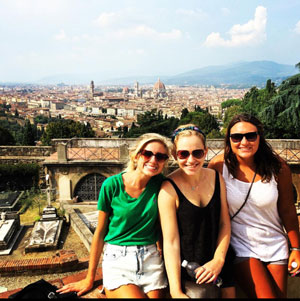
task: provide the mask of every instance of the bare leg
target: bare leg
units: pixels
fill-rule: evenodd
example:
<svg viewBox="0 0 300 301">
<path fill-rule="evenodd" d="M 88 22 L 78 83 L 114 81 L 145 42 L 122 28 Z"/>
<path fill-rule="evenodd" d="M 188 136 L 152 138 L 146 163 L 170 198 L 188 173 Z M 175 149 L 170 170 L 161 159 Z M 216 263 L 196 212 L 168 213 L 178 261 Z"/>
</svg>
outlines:
<svg viewBox="0 0 300 301">
<path fill-rule="evenodd" d="M 109 290 L 105 289 L 105 293 L 108 299 L 109 298 L 147 298 L 147 297 L 138 286 L 131 284 L 127 284 L 129 285 L 123 285 L 118 288 L 113 290 Z"/>
<path fill-rule="evenodd" d="M 273 278 L 276 284 L 276 290 L 279 297 L 280 298 L 287 298 L 287 276 L 288 278 L 287 269 L 287 265 L 283 265 L 269 264 L 267 267 Z"/>
<path fill-rule="evenodd" d="M 266 265 L 259 260 L 254 258 L 249 259 L 234 265 L 235 267 L 235 278 L 238 284 L 243 290 L 249 298 L 279 298 L 277 285 Z M 282 278 L 283 277 L 279 276 L 277 281 Z"/>
<path fill-rule="evenodd" d="M 162 299 L 167 297 L 166 294 L 166 289 L 160 289 L 156 290 L 153 290 L 148 292 L 147 295 L 148 298 L 155 298 L 155 299 L 157 298 Z"/>
</svg>

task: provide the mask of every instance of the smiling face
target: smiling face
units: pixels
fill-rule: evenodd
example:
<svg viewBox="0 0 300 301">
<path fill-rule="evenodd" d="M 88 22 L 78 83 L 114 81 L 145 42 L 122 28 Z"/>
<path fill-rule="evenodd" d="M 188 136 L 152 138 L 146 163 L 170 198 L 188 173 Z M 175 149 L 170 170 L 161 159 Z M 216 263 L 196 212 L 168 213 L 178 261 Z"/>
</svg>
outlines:
<svg viewBox="0 0 300 301">
<path fill-rule="evenodd" d="M 199 136 L 195 135 L 188 136 L 179 136 L 179 137 L 176 143 L 176 150 L 175 159 L 177 160 L 178 164 L 182 171 L 188 175 L 194 175 L 200 171 L 204 163 L 205 158 L 207 153 L 207 149 L 205 149 L 203 142 Z M 189 155 L 183 157 L 185 158 L 180 158 L 179 153 L 183 151 L 188 151 Z M 204 153 L 202 157 L 198 156 L 202 152 L 198 150 L 203 150 Z M 198 152 L 194 152 L 195 156 L 191 153 L 196 150 Z"/>
<path fill-rule="evenodd" d="M 232 151 L 236 156 L 238 160 L 244 160 L 253 159 L 255 154 L 259 148 L 259 144 L 260 138 L 258 134 L 257 137 L 255 141 L 248 141 L 244 135 L 241 141 L 234 142 L 234 141 L 231 137 L 230 139 L 230 144 Z M 230 131 L 230 135 L 235 134 L 243 134 L 256 132 L 258 131 L 256 126 L 251 123 L 242 121 L 237 123 L 232 127 Z M 249 139 L 252 140 L 254 139 Z"/>
<path fill-rule="evenodd" d="M 166 160 L 161 160 L 163 156 L 163 155 L 167 155 L 167 151 L 165 145 L 160 142 L 155 141 L 147 144 L 146 145 L 138 154 L 136 158 L 137 167 L 136 169 L 146 175 L 151 177 L 161 173 L 165 164 Z M 147 154 L 146 155 L 142 155 L 142 151 L 147 151 L 143 153 Z M 153 155 L 151 156 L 151 151 Z"/>
</svg>

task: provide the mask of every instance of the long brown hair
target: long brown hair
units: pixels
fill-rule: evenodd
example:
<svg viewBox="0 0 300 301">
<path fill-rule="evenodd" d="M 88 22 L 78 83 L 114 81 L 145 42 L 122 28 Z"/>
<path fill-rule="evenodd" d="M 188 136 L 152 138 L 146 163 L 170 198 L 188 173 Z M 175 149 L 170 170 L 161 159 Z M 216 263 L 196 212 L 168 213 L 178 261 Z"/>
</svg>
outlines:
<svg viewBox="0 0 300 301">
<path fill-rule="evenodd" d="M 274 151 L 271 146 L 264 137 L 264 132 L 263 125 L 256 117 L 246 113 L 242 113 L 234 116 L 228 126 L 225 138 L 225 143 L 224 160 L 227 167 L 230 173 L 234 177 L 236 177 L 236 173 L 238 162 L 236 157 L 231 148 L 230 141 L 230 132 L 232 127 L 239 122 L 247 122 L 253 124 L 257 129 L 258 134 L 260 139 L 258 149 L 254 156 L 254 160 L 256 167 L 256 172 L 262 177 L 262 181 L 270 182 L 272 175 L 277 176 L 281 168 L 281 162 L 278 155 Z"/>
</svg>

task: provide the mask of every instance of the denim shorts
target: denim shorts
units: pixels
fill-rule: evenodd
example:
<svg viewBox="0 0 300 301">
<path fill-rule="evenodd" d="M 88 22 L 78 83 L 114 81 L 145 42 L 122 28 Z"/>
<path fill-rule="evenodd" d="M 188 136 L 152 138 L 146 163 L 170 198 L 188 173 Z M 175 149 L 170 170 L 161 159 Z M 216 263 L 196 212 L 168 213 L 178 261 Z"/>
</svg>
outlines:
<svg viewBox="0 0 300 301">
<path fill-rule="evenodd" d="M 154 290 L 166 288 L 168 284 L 163 261 L 157 249 L 155 244 L 142 246 L 121 246 L 105 243 L 102 263 L 103 281 L 103 287 L 109 290 L 115 289 L 123 285 L 133 284 L 141 288 L 144 293 Z"/>
</svg>

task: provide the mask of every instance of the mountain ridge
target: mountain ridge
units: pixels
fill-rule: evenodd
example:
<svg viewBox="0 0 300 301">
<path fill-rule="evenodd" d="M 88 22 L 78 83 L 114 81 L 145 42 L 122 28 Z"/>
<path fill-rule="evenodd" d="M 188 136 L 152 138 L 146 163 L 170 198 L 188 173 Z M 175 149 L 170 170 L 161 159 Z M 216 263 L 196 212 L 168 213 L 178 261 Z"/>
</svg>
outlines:
<svg viewBox="0 0 300 301">
<path fill-rule="evenodd" d="M 273 61 L 262 60 L 260 61 L 242 61 L 229 64 L 219 65 L 212 65 L 194 69 L 174 75 L 164 76 L 157 75 L 118 77 L 105 79 L 104 75 L 97 74 L 96 72 L 87 74 L 61 74 L 45 77 L 33 82 L 36 84 L 59 84 L 63 83 L 69 85 L 76 84 L 87 85 L 93 80 L 96 85 L 122 85 L 133 86 L 136 81 L 144 85 L 152 85 L 159 79 L 166 85 L 197 85 L 201 86 L 206 85 L 248 88 L 252 86 L 263 87 L 268 79 L 271 79 L 277 86 L 285 79 L 297 73 L 296 66 L 285 64 L 280 64 Z"/>
</svg>

